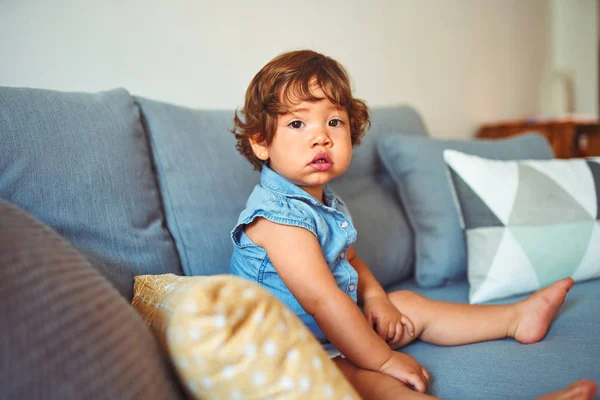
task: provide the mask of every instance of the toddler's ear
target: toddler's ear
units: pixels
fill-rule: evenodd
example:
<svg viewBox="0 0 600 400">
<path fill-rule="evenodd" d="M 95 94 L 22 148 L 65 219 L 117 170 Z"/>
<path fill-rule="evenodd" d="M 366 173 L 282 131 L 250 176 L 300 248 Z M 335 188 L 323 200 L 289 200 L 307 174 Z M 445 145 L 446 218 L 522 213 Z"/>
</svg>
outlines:
<svg viewBox="0 0 600 400">
<path fill-rule="evenodd" d="M 268 160 L 269 156 L 268 145 L 267 147 L 263 141 L 258 141 L 261 135 L 257 133 L 257 134 L 253 135 L 249 140 L 253 151 L 256 157 L 264 161 Z"/>
</svg>

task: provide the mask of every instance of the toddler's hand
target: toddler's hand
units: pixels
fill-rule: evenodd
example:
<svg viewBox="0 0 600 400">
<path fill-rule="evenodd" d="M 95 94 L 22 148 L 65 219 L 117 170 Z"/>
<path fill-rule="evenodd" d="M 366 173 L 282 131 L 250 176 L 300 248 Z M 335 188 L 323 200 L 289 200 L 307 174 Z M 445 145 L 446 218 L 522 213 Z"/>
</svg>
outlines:
<svg viewBox="0 0 600 400">
<path fill-rule="evenodd" d="M 423 393 L 426 391 L 430 378 L 429 374 L 415 359 L 408 355 L 394 351 L 392 357 L 380 367 L 380 372 L 395 378 L 417 391 Z"/>
<path fill-rule="evenodd" d="M 364 300 L 364 314 L 369 323 L 381 338 L 387 342 L 390 347 L 399 344 L 401 338 L 405 330 L 410 336 L 414 336 L 414 326 L 412 322 L 407 316 L 403 314 L 390 302 L 386 295 L 370 297 Z"/>
</svg>

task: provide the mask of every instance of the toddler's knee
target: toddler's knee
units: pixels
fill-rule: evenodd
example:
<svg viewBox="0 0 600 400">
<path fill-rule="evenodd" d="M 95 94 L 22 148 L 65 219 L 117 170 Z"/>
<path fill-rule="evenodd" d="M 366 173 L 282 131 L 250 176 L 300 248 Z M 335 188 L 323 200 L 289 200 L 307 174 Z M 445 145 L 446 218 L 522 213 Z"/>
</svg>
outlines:
<svg viewBox="0 0 600 400">
<path fill-rule="evenodd" d="M 396 304 L 418 304 L 427 301 L 427 298 L 421 295 L 411 291 L 405 290 L 401 290 L 399 291 L 393 292 L 388 295 L 394 303 L 399 302 Z"/>
</svg>

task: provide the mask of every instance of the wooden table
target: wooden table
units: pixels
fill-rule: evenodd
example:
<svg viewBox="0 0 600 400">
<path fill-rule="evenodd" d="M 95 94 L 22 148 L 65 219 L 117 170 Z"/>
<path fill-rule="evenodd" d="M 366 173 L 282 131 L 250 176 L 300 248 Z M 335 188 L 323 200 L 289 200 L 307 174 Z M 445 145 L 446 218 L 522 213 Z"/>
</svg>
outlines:
<svg viewBox="0 0 600 400">
<path fill-rule="evenodd" d="M 581 120 L 573 118 L 562 118 L 564 119 L 541 120 L 537 121 L 529 120 L 508 121 L 482 125 L 477 133 L 477 138 L 494 139 L 505 138 L 518 135 L 529 132 L 536 132 L 545 136 L 549 141 L 557 158 L 568 158 L 594 156 L 600 156 L 600 120 Z"/>
</svg>

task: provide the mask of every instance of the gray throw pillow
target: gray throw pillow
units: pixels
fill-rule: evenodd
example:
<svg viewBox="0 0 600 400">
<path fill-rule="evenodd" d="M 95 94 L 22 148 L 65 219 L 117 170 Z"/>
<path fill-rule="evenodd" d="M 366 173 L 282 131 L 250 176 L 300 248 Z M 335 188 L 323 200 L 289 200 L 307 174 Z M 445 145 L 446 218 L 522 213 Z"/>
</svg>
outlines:
<svg viewBox="0 0 600 400">
<path fill-rule="evenodd" d="M 153 336 L 139 315 L 99 273 L 93 269 L 81 254 L 51 229 L 22 210 L 0 198 L 0 338 L 0 399 L 180 399 L 184 398 Z"/>
<path fill-rule="evenodd" d="M 0 87 L 0 196 L 25 210 L 54 229 L 71 243 L 116 287 L 125 298 L 132 300 L 133 277 L 137 275 L 167 273 L 182 274 L 177 251 L 165 224 L 162 206 L 145 133 L 141 124 L 139 111 L 128 91 L 120 89 L 97 93 L 73 93 L 39 89 Z"/>
<path fill-rule="evenodd" d="M 443 156 L 444 149 L 451 149 L 474 155 L 500 160 L 539 159 L 553 159 L 552 149 L 545 138 L 537 134 L 527 134 L 518 137 L 502 140 L 440 140 L 429 138 L 397 135 L 380 138 L 378 142 L 378 150 L 384 165 L 396 183 L 396 189 L 415 235 L 415 279 L 421 287 L 439 287 L 451 281 L 463 280 L 466 276 L 467 264 L 466 245 L 452 193 Z"/>
</svg>

